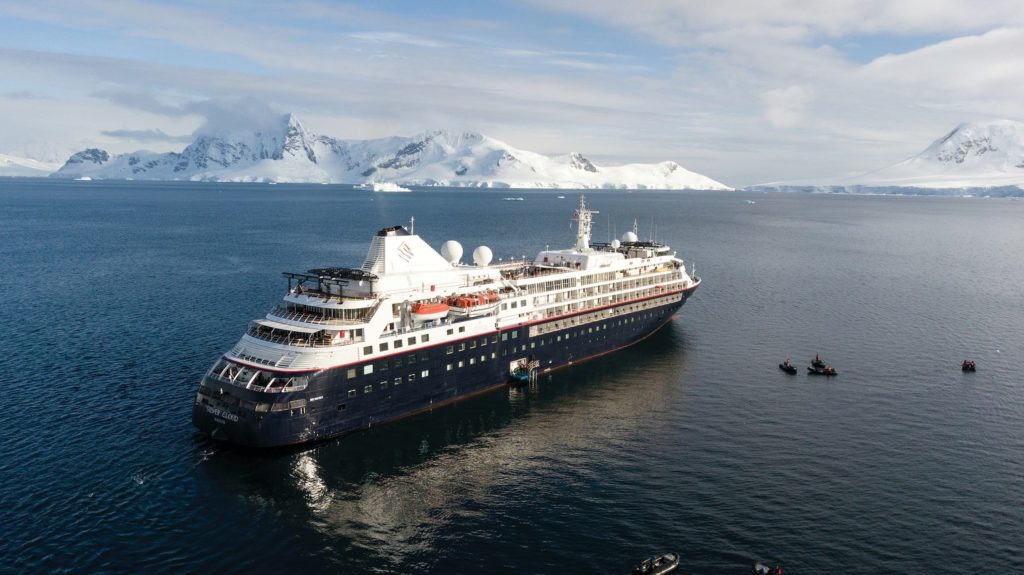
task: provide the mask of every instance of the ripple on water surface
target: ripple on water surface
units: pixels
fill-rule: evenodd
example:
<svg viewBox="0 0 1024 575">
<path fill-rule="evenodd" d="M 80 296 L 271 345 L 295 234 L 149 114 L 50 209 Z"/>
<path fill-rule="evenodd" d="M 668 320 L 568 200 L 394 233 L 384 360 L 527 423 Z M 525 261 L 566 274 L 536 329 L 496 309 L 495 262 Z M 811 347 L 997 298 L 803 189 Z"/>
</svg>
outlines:
<svg viewBox="0 0 1024 575">
<path fill-rule="evenodd" d="M 759 194 L 752 206 L 740 201 L 746 194 L 593 193 L 590 202 L 608 218 L 611 231 L 654 220 L 659 236 L 697 266 L 705 282 L 677 320 L 643 344 L 545 377 L 532 388 L 492 393 L 425 415 L 301 450 L 257 454 L 229 451 L 193 437 L 189 412 L 200 374 L 281 296 L 277 272 L 360 262 L 372 232 L 416 214 L 419 232 L 434 246 L 451 237 L 510 256 L 568 243 L 564 207 L 545 193 L 523 192 L 524 202 L 505 202 L 485 192 L 441 190 L 390 197 L 299 186 L 29 182 L 0 182 L 0 224 L 16 241 L 0 245 L 0 263 L 12 280 L 0 287 L 12 313 L 0 314 L 0 337 L 10 343 L 0 363 L 16 393 L 7 395 L 0 461 L 6 517 L 0 526 L 2 569 L 18 572 L 194 572 L 256 570 L 319 572 L 481 572 L 625 572 L 642 555 L 670 549 L 683 551 L 689 573 L 746 573 L 754 559 L 785 565 L 787 573 L 1024 572 L 1019 537 L 1024 520 L 1024 426 L 1018 369 L 1024 357 L 1024 301 L 1016 248 L 1024 239 L 1022 202 Z M 788 354 L 801 369 L 818 352 L 841 371 L 837 378 L 789 377 L 774 366 Z M 962 374 L 957 365 L 966 356 L 979 361 L 978 373 Z M 517 233 L 494 235 L 511 220 Z"/>
</svg>

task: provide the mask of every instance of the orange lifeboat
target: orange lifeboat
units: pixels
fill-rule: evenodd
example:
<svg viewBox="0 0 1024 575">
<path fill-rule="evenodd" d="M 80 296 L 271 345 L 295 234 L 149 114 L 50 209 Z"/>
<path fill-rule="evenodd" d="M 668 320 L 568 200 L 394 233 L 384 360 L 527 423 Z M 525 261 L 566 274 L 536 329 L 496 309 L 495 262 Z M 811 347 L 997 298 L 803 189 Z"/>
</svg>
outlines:
<svg viewBox="0 0 1024 575">
<path fill-rule="evenodd" d="M 450 308 L 447 303 L 435 301 L 423 301 L 413 303 L 411 307 L 412 318 L 417 321 L 427 321 L 441 319 L 448 315 Z"/>
<path fill-rule="evenodd" d="M 485 293 L 467 294 L 459 295 L 451 297 L 447 301 L 450 307 L 450 311 L 453 316 L 470 317 L 476 317 L 489 314 L 496 310 L 501 297 L 496 292 L 483 292 Z"/>
</svg>

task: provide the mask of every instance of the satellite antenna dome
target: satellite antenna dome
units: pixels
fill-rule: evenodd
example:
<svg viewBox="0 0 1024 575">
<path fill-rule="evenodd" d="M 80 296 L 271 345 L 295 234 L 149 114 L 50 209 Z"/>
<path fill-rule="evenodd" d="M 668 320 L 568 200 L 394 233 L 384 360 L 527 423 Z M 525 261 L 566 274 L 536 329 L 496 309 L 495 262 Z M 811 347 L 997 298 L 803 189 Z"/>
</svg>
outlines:
<svg viewBox="0 0 1024 575">
<path fill-rule="evenodd" d="M 480 246 L 473 251 L 473 260 L 476 265 L 482 267 L 489 265 L 493 256 L 491 249 L 486 246 Z"/>
<path fill-rule="evenodd" d="M 637 234 L 631 231 L 628 231 L 622 235 L 622 241 L 628 243 L 633 242 L 637 242 L 638 238 Z"/>
<path fill-rule="evenodd" d="M 457 265 L 463 254 L 463 247 L 457 241 L 449 240 L 442 245 L 440 252 L 442 257 L 447 261 L 453 265 Z"/>
<path fill-rule="evenodd" d="M 619 240 L 618 239 L 614 239 L 611 243 L 611 247 L 614 249 L 618 249 L 619 248 L 621 244 Z"/>
</svg>

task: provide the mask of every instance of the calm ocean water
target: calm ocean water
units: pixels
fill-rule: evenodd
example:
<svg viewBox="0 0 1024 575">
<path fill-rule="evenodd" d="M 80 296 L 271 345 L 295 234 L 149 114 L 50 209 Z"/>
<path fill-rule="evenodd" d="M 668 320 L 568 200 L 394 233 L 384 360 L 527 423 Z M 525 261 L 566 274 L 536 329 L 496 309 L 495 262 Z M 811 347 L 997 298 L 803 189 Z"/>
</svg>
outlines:
<svg viewBox="0 0 1024 575">
<path fill-rule="evenodd" d="M 286 285 L 278 272 L 361 263 L 373 231 L 416 218 L 416 231 L 435 246 L 455 238 L 468 249 L 485 243 L 503 258 L 572 244 L 573 193 L 440 190 L 407 194 L 372 194 L 332 186 L 121 183 L 0 180 L 1 369 L 6 387 L 0 438 L 0 572 L 624 573 L 646 553 L 681 550 L 686 574 L 746 574 L 755 560 L 784 566 L 786 573 L 1024 573 L 1024 282 L 1024 201 L 735 193 L 587 193 L 597 217 L 595 240 L 624 232 L 637 217 L 642 236 L 656 235 L 696 266 L 705 283 L 669 326 L 639 346 L 546 376 L 530 390 L 496 392 L 427 414 L 303 450 L 260 455 L 220 449 L 194 436 L 189 411 L 201 374 L 280 298 Z M 775 365 L 789 354 L 802 369 L 817 352 L 841 371 L 835 380 L 785 375 Z M 958 363 L 967 356 L 978 361 L 978 373 L 962 374 Z"/>
</svg>

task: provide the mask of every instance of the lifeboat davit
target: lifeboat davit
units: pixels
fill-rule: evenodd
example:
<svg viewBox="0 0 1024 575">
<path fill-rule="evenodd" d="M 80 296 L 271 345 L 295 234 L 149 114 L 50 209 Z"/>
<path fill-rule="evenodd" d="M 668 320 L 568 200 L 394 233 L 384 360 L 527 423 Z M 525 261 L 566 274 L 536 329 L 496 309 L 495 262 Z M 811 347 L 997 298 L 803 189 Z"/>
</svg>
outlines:
<svg viewBox="0 0 1024 575">
<path fill-rule="evenodd" d="M 476 317 L 490 314 L 496 310 L 500 300 L 500 296 L 494 292 L 483 292 L 485 293 L 470 294 L 454 296 L 447 300 L 452 315 L 464 317 Z"/>
<path fill-rule="evenodd" d="M 417 321 L 427 321 L 441 319 L 448 315 L 450 308 L 447 303 L 435 301 L 427 301 L 423 302 L 416 302 L 411 307 L 411 314 L 413 319 Z"/>
</svg>

